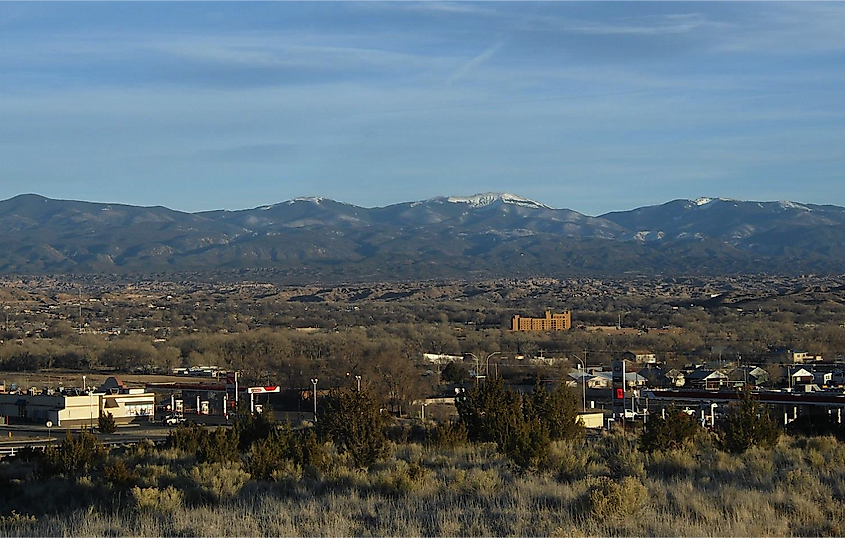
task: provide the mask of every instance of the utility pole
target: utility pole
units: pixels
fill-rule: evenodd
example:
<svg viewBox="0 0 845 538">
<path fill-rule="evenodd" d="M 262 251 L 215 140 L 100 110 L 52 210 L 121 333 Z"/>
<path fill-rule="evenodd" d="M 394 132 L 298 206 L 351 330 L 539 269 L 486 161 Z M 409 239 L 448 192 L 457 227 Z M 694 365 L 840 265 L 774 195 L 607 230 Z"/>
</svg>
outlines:
<svg viewBox="0 0 845 538">
<path fill-rule="evenodd" d="M 584 353 L 584 370 L 582 378 L 582 382 L 583 400 L 584 411 L 586 412 L 587 409 L 586 404 L 586 384 L 587 366 L 586 368 L 587 360 L 587 351 L 585 348 Z"/>
<path fill-rule="evenodd" d="M 81 289 L 81 285 L 78 285 L 78 318 L 80 333 L 81 331 L 83 326 L 82 315 L 82 308 Z"/>
<path fill-rule="evenodd" d="M 586 364 L 587 350 L 584 350 L 584 360 L 582 361 L 576 354 L 575 357 L 579 362 L 578 366 L 581 373 L 582 386 L 583 398 L 583 410 L 586 411 L 586 377 L 587 373 Z"/>
<path fill-rule="evenodd" d="M 313 385 L 313 400 L 314 423 L 317 424 L 317 387 L 318 379 L 312 377 L 311 382 Z"/>
<path fill-rule="evenodd" d="M 239 398 L 238 391 L 239 393 L 238 381 L 238 377 L 239 372 L 236 370 L 234 373 L 234 393 L 235 409 L 236 417 L 239 410 Z"/>
</svg>

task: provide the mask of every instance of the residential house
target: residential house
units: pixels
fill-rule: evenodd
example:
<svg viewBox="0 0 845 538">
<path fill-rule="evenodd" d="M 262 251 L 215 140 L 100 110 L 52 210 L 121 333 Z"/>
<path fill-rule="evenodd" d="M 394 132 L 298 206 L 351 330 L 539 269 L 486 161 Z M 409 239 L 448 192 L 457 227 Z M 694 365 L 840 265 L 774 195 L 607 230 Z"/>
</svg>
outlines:
<svg viewBox="0 0 845 538">
<path fill-rule="evenodd" d="M 790 373 L 791 386 L 795 386 L 801 384 L 810 384 L 814 382 L 814 374 L 808 370 L 804 368 L 799 368 L 798 370 Z"/>
<path fill-rule="evenodd" d="M 733 386 L 741 386 L 748 385 L 756 387 L 769 383 L 770 379 L 769 373 L 764 369 L 757 366 L 747 365 L 736 368 L 728 373 L 729 382 Z"/>
<path fill-rule="evenodd" d="M 816 362 L 822 360 L 822 356 L 810 354 L 809 352 L 797 350 L 780 348 L 771 353 L 771 358 L 773 362 L 791 364 L 802 364 Z"/>
<path fill-rule="evenodd" d="M 621 357 L 622 359 L 642 364 L 653 364 L 657 363 L 657 358 L 653 351 L 642 349 L 635 349 L 633 350 L 629 350 L 623 353 Z"/>
<path fill-rule="evenodd" d="M 666 370 L 660 367 L 646 367 L 637 372 L 646 379 L 649 386 L 667 388 L 675 388 L 683 386 L 685 382 L 685 378 L 684 373 L 679 370 L 675 369 Z"/>
<path fill-rule="evenodd" d="M 693 388 L 708 390 L 716 390 L 729 384 L 729 379 L 727 375 L 717 370 L 713 370 L 705 367 L 699 367 L 688 373 L 685 377 L 686 385 Z"/>
<path fill-rule="evenodd" d="M 588 380 L 588 388 L 610 388 L 612 385 L 612 372 L 596 372 L 595 377 L 597 379 Z M 648 379 L 636 372 L 627 372 L 625 375 L 625 382 L 626 388 L 640 388 L 648 385 Z M 591 385 L 596 385 L 595 387 Z"/>
<path fill-rule="evenodd" d="M 683 371 L 673 368 L 666 372 L 665 375 L 666 379 L 670 382 L 673 387 L 681 387 L 685 385 L 686 381 L 686 375 Z"/>
<path fill-rule="evenodd" d="M 832 371 L 824 372 L 815 371 L 814 376 L 813 383 L 822 386 L 827 386 L 833 384 L 833 377 L 834 375 Z"/>
</svg>

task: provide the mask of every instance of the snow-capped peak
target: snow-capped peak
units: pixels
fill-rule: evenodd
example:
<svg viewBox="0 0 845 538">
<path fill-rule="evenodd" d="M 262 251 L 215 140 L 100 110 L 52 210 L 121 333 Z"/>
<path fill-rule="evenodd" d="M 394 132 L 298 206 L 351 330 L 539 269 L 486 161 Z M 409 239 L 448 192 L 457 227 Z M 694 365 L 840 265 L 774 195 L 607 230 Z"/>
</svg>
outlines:
<svg viewBox="0 0 845 538">
<path fill-rule="evenodd" d="M 522 197 L 513 194 L 505 193 L 496 193 L 490 192 L 488 193 L 482 193 L 467 197 L 458 197 L 454 196 L 446 198 L 446 201 L 452 203 L 465 203 L 474 208 L 481 208 L 486 207 L 498 202 L 532 208 L 543 209 L 553 209 L 544 204 Z"/>
<path fill-rule="evenodd" d="M 288 204 L 292 204 L 298 202 L 307 202 L 314 203 L 318 204 L 326 199 L 322 197 L 297 197 L 287 202 Z"/>
<path fill-rule="evenodd" d="M 807 211 L 813 211 L 808 207 L 794 202 L 788 201 L 779 201 L 778 203 L 782 209 L 797 209 Z"/>
<path fill-rule="evenodd" d="M 690 204 L 692 204 L 687 207 L 701 207 L 706 206 L 714 202 L 736 202 L 737 200 L 729 198 L 725 198 L 721 197 L 717 198 L 707 197 L 701 197 L 694 200 L 690 200 Z"/>
</svg>

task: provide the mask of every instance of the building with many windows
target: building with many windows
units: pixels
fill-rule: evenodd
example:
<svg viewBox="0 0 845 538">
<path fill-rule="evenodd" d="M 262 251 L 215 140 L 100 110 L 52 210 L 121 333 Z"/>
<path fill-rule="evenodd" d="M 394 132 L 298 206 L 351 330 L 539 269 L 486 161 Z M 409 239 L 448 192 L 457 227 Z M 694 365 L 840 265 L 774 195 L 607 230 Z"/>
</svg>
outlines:
<svg viewBox="0 0 845 538">
<path fill-rule="evenodd" d="M 529 318 L 516 315 L 512 318 L 512 331 L 552 331 L 569 330 L 571 327 L 571 315 L 570 311 L 565 311 L 561 313 L 552 314 L 550 310 L 546 310 L 545 317 L 539 318 Z"/>
</svg>

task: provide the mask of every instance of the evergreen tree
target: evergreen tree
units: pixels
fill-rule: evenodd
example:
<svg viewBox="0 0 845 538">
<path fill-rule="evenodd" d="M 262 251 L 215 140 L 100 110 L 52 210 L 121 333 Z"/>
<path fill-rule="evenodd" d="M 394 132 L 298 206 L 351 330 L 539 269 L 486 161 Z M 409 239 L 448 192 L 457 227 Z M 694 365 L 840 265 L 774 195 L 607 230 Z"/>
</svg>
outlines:
<svg viewBox="0 0 845 538">
<path fill-rule="evenodd" d="M 500 451 L 521 468 L 537 467 L 546 459 L 552 439 L 574 438 L 584 431 L 577 418 L 577 399 L 565 388 L 550 394 L 539 381 L 532 395 L 524 395 L 505 389 L 501 377 L 489 380 L 482 385 L 474 388 L 455 401 L 463 425 L 470 440 L 480 442 L 495 442 Z"/>
<path fill-rule="evenodd" d="M 529 418 L 536 417 L 547 431 L 551 440 L 573 439 L 582 435 L 584 430 L 583 424 L 578 417 L 578 398 L 571 390 L 562 386 L 553 392 L 549 392 L 538 377 L 532 394 L 530 398 Z"/>
<path fill-rule="evenodd" d="M 731 409 L 720 430 L 720 439 L 722 447 L 729 452 L 742 453 L 754 446 L 760 446 L 766 448 L 774 447 L 777 443 L 782 431 L 779 425 L 771 416 L 768 410 L 752 398 L 750 393 L 745 393 L 740 401 L 731 405 Z"/>
<path fill-rule="evenodd" d="M 234 430 L 238 433 L 239 439 L 238 449 L 242 451 L 247 451 L 254 442 L 269 438 L 276 428 L 277 424 L 272 410 L 267 409 L 260 413 L 251 413 L 247 410 L 245 413 L 241 414 L 234 426 Z"/>
<path fill-rule="evenodd" d="M 77 476 L 88 471 L 94 464 L 104 459 L 107 452 L 95 435 L 81 430 L 75 438 L 68 429 L 65 439 L 57 446 L 50 446 L 45 449 L 44 457 L 40 460 L 38 472 L 43 478 L 59 474 L 67 476 Z"/>
<path fill-rule="evenodd" d="M 508 424 L 512 424 L 516 419 L 515 414 L 521 414 L 521 397 L 505 389 L 501 378 L 487 379 L 487 381 L 458 396 L 455 400 L 461 423 L 466 427 L 468 439 L 475 442 L 499 442 L 508 429 Z"/>
<path fill-rule="evenodd" d="M 701 427 L 693 417 L 677 409 L 673 403 L 666 411 L 666 418 L 659 416 L 649 417 L 640 439 L 640 448 L 645 452 L 653 452 L 657 450 L 674 450 L 679 448 L 701 431 Z"/>
<path fill-rule="evenodd" d="M 115 432 L 117 428 L 116 422 L 113 416 L 109 411 L 104 413 L 100 413 L 98 420 L 98 428 L 101 433 L 111 434 Z"/>
<path fill-rule="evenodd" d="M 440 376 L 441 380 L 448 383 L 462 383 L 470 379 L 470 374 L 466 367 L 456 362 L 451 362 L 441 371 Z"/>
<path fill-rule="evenodd" d="M 340 451 L 349 453 L 358 467 L 367 467 L 385 455 L 387 448 L 387 439 L 384 432 L 387 416 L 381 413 L 381 405 L 366 391 L 354 391 L 333 389 L 329 394 L 321 398 L 318 405 L 317 420 L 317 429 L 321 437 L 333 441 Z"/>
</svg>

